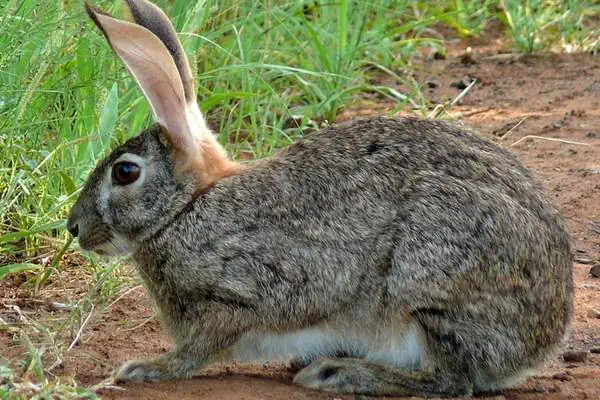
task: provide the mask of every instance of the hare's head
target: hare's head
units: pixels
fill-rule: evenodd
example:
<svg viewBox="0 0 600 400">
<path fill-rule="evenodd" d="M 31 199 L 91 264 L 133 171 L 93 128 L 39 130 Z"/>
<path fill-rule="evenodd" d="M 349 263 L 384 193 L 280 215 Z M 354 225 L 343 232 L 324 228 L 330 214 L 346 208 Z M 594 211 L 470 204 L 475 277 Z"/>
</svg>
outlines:
<svg viewBox="0 0 600 400">
<path fill-rule="evenodd" d="M 237 166 L 229 160 L 206 124 L 197 104 L 193 80 L 189 64 L 173 27 L 161 9 L 146 0 L 125 0 L 135 22 L 118 20 L 86 4 L 88 13 L 136 81 L 150 104 L 157 124 L 117 148 L 97 166 L 90 176 L 69 216 L 67 227 L 73 235 L 78 236 L 81 248 L 107 255 L 121 255 L 134 253 L 140 242 L 152 235 L 177 214 L 198 194 L 210 188 L 217 180 L 236 172 Z"/>
</svg>

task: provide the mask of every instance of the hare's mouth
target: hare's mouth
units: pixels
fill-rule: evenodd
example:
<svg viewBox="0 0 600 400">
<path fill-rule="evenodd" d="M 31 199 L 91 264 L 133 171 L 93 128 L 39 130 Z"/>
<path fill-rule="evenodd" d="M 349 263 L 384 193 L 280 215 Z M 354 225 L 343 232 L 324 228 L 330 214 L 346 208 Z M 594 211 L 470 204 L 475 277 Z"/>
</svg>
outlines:
<svg viewBox="0 0 600 400">
<path fill-rule="evenodd" d="M 126 239 L 122 234 L 100 231 L 88 236 L 80 236 L 79 241 L 80 247 L 84 250 L 93 252 L 103 256 L 127 256 L 135 253 L 136 247 L 134 243 Z"/>
</svg>

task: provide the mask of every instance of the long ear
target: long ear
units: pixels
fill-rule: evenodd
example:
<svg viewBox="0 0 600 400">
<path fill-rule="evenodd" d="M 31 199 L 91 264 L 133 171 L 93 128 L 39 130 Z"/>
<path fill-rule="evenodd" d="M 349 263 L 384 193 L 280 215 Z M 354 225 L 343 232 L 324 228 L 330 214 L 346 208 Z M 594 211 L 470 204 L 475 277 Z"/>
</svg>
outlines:
<svg viewBox="0 0 600 400">
<path fill-rule="evenodd" d="M 195 92 L 193 79 L 189 64 L 181 43 L 170 21 L 164 12 L 157 6 L 146 0 L 125 0 L 136 23 L 146 28 L 158 37 L 168 49 L 178 69 L 183 86 L 187 103 L 195 102 Z"/>
<path fill-rule="evenodd" d="M 166 134 L 173 146 L 189 158 L 196 158 L 203 141 L 208 140 L 214 145 L 214 138 L 208 129 L 195 101 L 194 89 L 189 67 L 181 46 L 169 21 L 160 9 L 144 0 L 127 0 L 134 17 L 156 31 L 160 36 L 143 26 L 116 19 L 86 3 L 86 10 L 94 22 L 104 34 L 113 50 L 123 62 L 137 82 L 151 106 L 156 121 L 166 130 Z"/>
</svg>

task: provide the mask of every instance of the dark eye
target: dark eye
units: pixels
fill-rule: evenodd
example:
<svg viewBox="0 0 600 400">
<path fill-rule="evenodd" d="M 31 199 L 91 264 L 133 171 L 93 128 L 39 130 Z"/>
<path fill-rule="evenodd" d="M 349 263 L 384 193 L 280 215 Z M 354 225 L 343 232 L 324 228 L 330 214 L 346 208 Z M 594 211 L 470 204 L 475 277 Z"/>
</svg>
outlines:
<svg viewBox="0 0 600 400">
<path fill-rule="evenodd" d="M 134 182 L 139 178 L 140 174 L 140 169 L 138 165 L 132 162 L 122 161 L 124 162 L 119 162 L 113 165 L 112 172 L 112 178 L 114 182 L 120 185 L 125 185 L 130 184 Z"/>
</svg>

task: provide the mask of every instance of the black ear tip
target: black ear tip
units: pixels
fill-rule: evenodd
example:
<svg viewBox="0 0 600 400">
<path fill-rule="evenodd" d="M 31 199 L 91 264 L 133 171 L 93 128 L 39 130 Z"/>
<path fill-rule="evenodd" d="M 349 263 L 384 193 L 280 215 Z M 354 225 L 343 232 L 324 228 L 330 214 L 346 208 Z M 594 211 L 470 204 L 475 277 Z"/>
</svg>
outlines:
<svg viewBox="0 0 600 400">
<path fill-rule="evenodd" d="M 86 1 L 85 4 L 84 2 L 86 12 L 90 18 L 91 18 L 95 25 L 102 29 L 101 25 L 98 20 L 97 15 L 99 10 Z"/>
<path fill-rule="evenodd" d="M 88 15 L 92 20 L 97 27 L 101 30 L 104 35 L 108 38 L 104 29 L 102 25 L 98 19 L 98 15 L 103 15 L 107 16 L 112 17 L 111 15 L 85 1 L 84 3 L 85 9 Z"/>
<path fill-rule="evenodd" d="M 95 21 L 97 21 L 97 15 L 104 15 L 109 17 L 113 17 L 110 14 L 96 7 L 89 3 L 89 2 L 85 1 L 84 4 L 87 14 Z"/>
<path fill-rule="evenodd" d="M 98 13 L 99 10 L 89 3 L 90 2 L 85 1 L 84 4 L 85 9 L 90 18 L 94 19 L 95 18 L 95 14 Z"/>
</svg>

